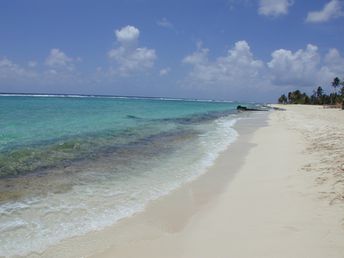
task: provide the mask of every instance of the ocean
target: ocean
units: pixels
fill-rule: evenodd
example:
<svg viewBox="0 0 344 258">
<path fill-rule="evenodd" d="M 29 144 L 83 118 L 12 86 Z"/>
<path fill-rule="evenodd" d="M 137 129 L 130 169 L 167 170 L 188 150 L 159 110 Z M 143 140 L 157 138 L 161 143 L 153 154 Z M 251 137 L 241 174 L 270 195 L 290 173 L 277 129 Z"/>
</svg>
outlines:
<svg viewBox="0 0 344 258">
<path fill-rule="evenodd" d="M 32 252 L 40 252 L 64 239 L 103 228 L 143 210 L 148 202 L 167 194 L 177 188 L 203 174 L 221 152 L 234 142 L 238 134 L 232 127 L 240 117 L 236 110 L 236 106 L 242 103 L 149 98 L 70 96 L 0 96 L 0 256 L 26 255 Z"/>
</svg>

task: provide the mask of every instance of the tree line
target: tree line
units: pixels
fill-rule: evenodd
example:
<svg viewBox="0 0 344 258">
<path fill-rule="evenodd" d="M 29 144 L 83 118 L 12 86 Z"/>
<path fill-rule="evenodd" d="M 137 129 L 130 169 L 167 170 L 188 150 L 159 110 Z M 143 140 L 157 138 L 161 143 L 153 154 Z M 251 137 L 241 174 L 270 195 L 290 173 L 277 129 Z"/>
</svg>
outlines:
<svg viewBox="0 0 344 258">
<path fill-rule="evenodd" d="M 342 81 L 337 77 L 333 79 L 331 84 L 333 88 L 333 92 L 328 95 L 325 93 L 321 86 L 317 87 L 317 89 L 313 91 L 312 95 L 310 96 L 303 92 L 303 94 L 300 90 L 296 90 L 288 93 L 287 95 L 283 94 L 278 98 L 278 103 L 283 104 L 302 104 L 325 105 L 334 105 L 340 103 L 344 106 L 344 81 Z"/>
</svg>

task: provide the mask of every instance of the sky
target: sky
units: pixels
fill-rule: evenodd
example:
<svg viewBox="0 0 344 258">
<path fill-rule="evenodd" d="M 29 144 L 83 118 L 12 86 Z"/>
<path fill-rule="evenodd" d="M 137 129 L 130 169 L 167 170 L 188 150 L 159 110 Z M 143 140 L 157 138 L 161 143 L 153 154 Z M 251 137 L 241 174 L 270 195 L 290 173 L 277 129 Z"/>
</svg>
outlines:
<svg viewBox="0 0 344 258">
<path fill-rule="evenodd" d="M 299 89 L 310 94 L 318 86 L 322 86 L 328 93 L 334 77 L 344 78 L 344 0 L 143 0 L 105 0 L 101 1 L 79 0 L 68 1 L 64 0 L 0 0 L 0 92 L 23 93 L 53 93 L 167 97 L 269 102 L 276 101 L 277 97 L 292 90 Z"/>
</svg>

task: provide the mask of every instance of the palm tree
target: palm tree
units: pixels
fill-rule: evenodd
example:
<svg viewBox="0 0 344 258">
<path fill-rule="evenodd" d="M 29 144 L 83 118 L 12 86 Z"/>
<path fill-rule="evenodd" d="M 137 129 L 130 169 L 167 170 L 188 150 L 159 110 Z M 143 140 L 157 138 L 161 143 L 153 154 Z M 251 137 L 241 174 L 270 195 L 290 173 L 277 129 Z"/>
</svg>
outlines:
<svg viewBox="0 0 344 258">
<path fill-rule="evenodd" d="M 323 93 L 323 90 L 321 86 L 319 86 L 316 91 L 317 98 L 318 97 L 322 97 Z"/>
<path fill-rule="evenodd" d="M 289 104 L 292 103 L 292 92 L 288 92 L 288 102 Z"/>
<path fill-rule="evenodd" d="M 321 86 L 319 86 L 316 91 L 316 96 L 318 104 L 323 104 L 323 90 Z"/>
<path fill-rule="evenodd" d="M 335 93 L 336 93 L 336 89 L 341 83 L 339 78 L 337 77 L 335 77 L 332 83 L 332 85 L 334 88 Z"/>
<path fill-rule="evenodd" d="M 330 95 L 332 95 L 331 100 L 332 104 L 335 104 L 337 96 L 336 91 L 337 91 L 337 87 L 341 84 L 340 79 L 337 77 L 335 77 L 332 83 L 332 87 L 334 88 L 334 93 Z"/>
<path fill-rule="evenodd" d="M 282 104 L 286 104 L 287 102 L 287 98 L 285 94 L 283 94 L 283 96 L 282 94 L 278 100 L 278 103 Z"/>
</svg>

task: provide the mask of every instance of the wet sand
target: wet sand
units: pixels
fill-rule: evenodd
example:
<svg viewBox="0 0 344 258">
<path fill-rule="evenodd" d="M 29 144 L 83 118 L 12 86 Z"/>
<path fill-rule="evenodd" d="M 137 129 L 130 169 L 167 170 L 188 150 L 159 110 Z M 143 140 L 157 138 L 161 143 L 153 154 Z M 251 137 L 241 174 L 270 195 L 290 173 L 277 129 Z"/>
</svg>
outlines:
<svg viewBox="0 0 344 258">
<path fill-rule="evenodd" d="M 193 182 L 150 204 L 145 211 L 106 229 L 64 241 L 57 246 L 52 247 L 42 254 L 35 254 L 31 256 L 60 257 L 172 257 L 339 257 L 344 257 L 344 166 L 344 112 L 337 109 L 330 110 L 312 106 L 287 106 L 285 111 L 270 112 L 266 125 L 263 118 L 243 120 L 237 124 L 240 138 L 224 152 L 220 156 L 208 172 Z"/>
</svg>

